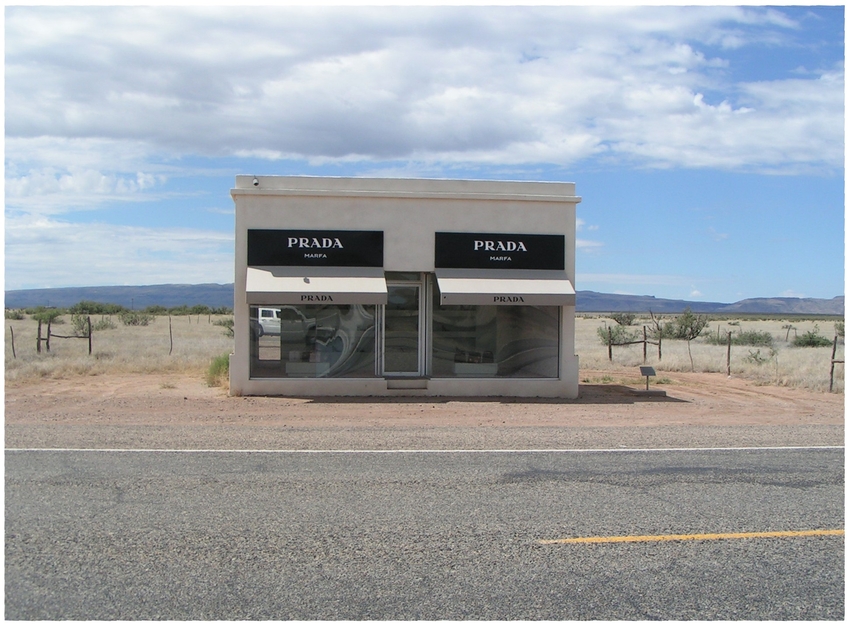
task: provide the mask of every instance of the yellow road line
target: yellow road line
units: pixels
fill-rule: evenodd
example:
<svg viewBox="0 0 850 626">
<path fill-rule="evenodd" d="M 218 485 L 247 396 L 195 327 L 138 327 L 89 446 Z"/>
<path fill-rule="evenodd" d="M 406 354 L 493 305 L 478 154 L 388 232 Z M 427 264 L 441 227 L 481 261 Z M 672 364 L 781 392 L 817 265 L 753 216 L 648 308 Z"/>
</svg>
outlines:
<svg viewBox="0 0 850 626">
<path fill-rule="evenodd" d="M 818 536 L 844 536 L 844 529 L 828 529 L 824 530 L 782 531 L 699 534 L 624 536 L 596 537 L 586 537 L 540 540 L 540 544 L 568 544 L 591 543 L 616 543 L 673 541 L 755 538 L 795 537 Z"/>
</svg>

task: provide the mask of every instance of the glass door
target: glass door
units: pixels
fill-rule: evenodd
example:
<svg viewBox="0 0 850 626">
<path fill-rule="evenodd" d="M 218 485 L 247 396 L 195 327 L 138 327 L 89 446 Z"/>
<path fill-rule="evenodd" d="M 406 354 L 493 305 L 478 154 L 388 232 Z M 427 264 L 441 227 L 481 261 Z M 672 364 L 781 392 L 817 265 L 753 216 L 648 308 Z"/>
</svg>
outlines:
<svg viewBox="0 0 850 626">
<path fill-rule="evenodd" d="M 388 301 L 384 309 L 382 330 L 383 358 L 383 376 L 422 376 L 424 372 L 424 338 L 422 282 L 413 282 L 395 283 L 387 281 Z"/>
</svg>

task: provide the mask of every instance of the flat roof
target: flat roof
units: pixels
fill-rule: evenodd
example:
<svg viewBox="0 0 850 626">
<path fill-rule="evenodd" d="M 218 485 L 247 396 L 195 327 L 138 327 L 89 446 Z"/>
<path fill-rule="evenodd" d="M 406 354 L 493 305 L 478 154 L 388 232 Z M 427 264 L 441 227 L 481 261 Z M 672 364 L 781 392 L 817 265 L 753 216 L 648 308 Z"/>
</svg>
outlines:
<svg viewBox="0 0 850 626">
<path fill-rule="evenodd" d="M 373 178 L 300 176 L 267 176 L 237 175 L 235 188 L 231 190 L 231 195 L 296 195 L 439 198 L 492 199 L 510 199 L 534 201 L 580 202 L 581 198 L 575 195 L 575 182 L 517 181 L 448 179 Z"/>
</svg>

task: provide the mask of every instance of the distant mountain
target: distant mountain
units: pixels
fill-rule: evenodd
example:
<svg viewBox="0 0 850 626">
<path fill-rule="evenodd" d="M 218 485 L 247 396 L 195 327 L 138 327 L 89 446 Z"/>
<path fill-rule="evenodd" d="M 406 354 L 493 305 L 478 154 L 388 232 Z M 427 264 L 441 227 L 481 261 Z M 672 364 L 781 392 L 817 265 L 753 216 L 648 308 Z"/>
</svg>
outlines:
<svg viewBox="0 0 850 626">
<path fill-rule="evenodd" d="M 685 308 L 690 307 L 692 311 L 702 313 L 713 313 L 728 305 L 719 303 L 663 299 L 652 296 L 641 296 L 610 294 L 587 291 L 578 291 L 576 296 L 577 304 L 577 312 L 626 312 L 643 313 L 651 311 L 655 313 L 681 313 Z"/>
<path fill-rule="evenodd" d="M 67 307 L 84 300 L 105 303 L 115 304 L 138 310 L 155 305 L 161 305 L 169 308 L 184 305 L 206 305 L 212 308 L 233 306 L 234 284 L 213 284 L 167 284 L 143 286 L 117 286 L 14 290 L 5 292 L 5 308 L 26 308 L 40 306 Z"/>
<path fill-rule="evenodd" d="M 839 296 L 832 299 L 798 298 L 762 298 L 746 299 L 726 306 L 722 309 L 722 313 L 767 313 L 844 315 L 844 296 Z"/>
<path fill-rule="evenodd" d="M 233 306 L 234 284 L 162 284 L 164 285 L 92 287 L 16 290 L 5 292 L 5 308 L 26 308 L 38 306 L 67 307 L 84 300 L 116 304 L 129 308 L 140 309 L 154 305 L 169 307 L 185 305 L 205 305 L 215 308 Z M 829 299 L 805 298 L 750 298 L 731 304 L 656 298 L 652 296 L 640 296 L 609 294 L 590 291 L 577 291 L 577 312 L 595 312 L 680 313 L 687 307 L 698 313 L 732 314 L 737 313 L 815 315 L 844 315 L 844 295 Z"/>
<path fill-rule="evenodd" d="M 844 315 L 844 295 L 829 299 L 807 298 L 752 298 L 729 304 L 709 302 L 663 299 L 652 296 L 635 296 L 599 293 L 591 291 L 577 291 L 577 312 L 628 312 L 643 313 L 651 311 L 655 313 L 681 313 L 687 306 L 696 313 L 732 314 L 736 313 L 759 314 L 832 315 Z"/>
</svg>

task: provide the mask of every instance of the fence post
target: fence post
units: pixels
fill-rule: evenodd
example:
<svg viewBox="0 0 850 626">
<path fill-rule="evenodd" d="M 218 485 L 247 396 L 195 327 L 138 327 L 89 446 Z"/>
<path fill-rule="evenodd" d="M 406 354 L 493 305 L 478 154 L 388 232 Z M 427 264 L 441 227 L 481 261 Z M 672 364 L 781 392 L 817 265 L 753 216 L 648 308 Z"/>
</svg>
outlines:
<svg viewBox="0 0 850 626">
<path fill-rule="evenodd" d="M 613 356 L 612 345 L 613 341 L 612 336 L 612 331 L 610 327 L 608 329 L 608 351 L 609 361 L 613 361 Z"/>
<path fill-rule="evenodd" d="M 731 331 L 727 331 L 727 352 L 726 365 L 727 377 L 731 377 L 731 339 L 732 335 Z"/>
<path fill-rule="evenodd" d="M 658 360 L 661 361 L 662 357 L 662 346 L 661 348 L 662 340 L 662 333 L 659 328 L 658 337 Z"/>
<path fill-rule="evenodd" d="M 830 379 L 829 391 L 831 394 L 833 390 L 834 374 L 835 364 L 836 362 L 835 357 L 837 346 L 838 335 L 836 334 L 834 338 L 831 358 Z"/>
<path fill-rule="evenodd" d="M 37 336 L 37 353 L 41 354 L 41 343 L 42 339 L 41 337 L 42 321 L 38 319 Z"/>
<path fill-rule="evenodd" d="M 91 355 L 92 353 L 92 328 L 90 316 L 87 316 L 88 346 L 88 354 Z"/>
<path fill-rule="evenodd" d="M 50 352 L 50 345 L 51 329 L 52 319 L 48 319 L 47 326 L 47 331 L 46 346 L 47 352 Z"/>
<path fill-rule="evenodd" d="M 648 341 L 647 332 L 647 328 L 644 324 L 643 329 L 643 363 L 646 363 L 647 359 L 647 339 Z"/>
<path fill-rule="evenodd" d="M 12 327 L 10 324 L 11 343 L 11 347 L 13 355 L 13 358 L 16 358 L 15 344 L 14 341 L 14 332 Z"/>
<path fill-rule="evenodd" d="M 169 357 L 172 353 L 173 347 L 172 322 L 170 314 L 169 317 L 169 341 L 170 339 Z"/>
</svg>

